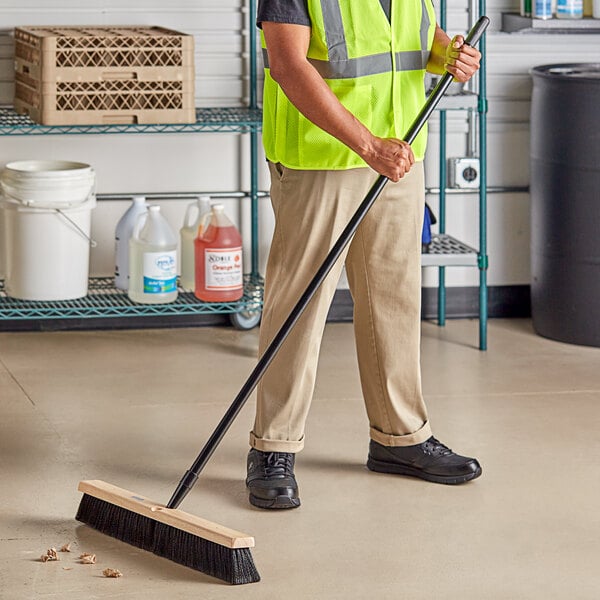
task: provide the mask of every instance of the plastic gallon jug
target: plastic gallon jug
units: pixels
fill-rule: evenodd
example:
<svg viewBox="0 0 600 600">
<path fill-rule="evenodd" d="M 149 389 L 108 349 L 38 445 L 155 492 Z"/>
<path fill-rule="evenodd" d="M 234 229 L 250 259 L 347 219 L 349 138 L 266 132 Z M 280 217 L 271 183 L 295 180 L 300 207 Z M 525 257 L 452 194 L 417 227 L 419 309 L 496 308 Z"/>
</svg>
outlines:
<svg viewBox="0 0 600 600">
<path fill-rule="evenodd" d="M 177 238 L 168 223 L 160 213 L 160 206 L 154 205 L 149 207 L 147 213 L 139 216 L 129 241 L 129 267 L 130 273 L 128 295 L 131 300 L 135 302 L 149 304 L 160 304 L 174 301 L 177 297 Z"/>
<path fill-rule="evenodd" d="M 206 225 L 201 225 L 202 231 L 195 241 L 195 261 L 196 267 L 195 296 L 201 300 L 208 302 L 231 302 L 240 299 L 243 293 L 242 239 L 238 230 L 225 214 L 223 205 L 216 204 L 204 218 Z"/>
<path fill-rule="evenodd" d="M 115 237 L 115 286 L 120 289 L 127 290 L 129 283 L 129 241 L 134 227 L 140 214 L 146 213 L 148 206 L 144 196 L 134 196 L 132 204 L 123 215 L 116 226 Z"/>
<path fill-rule="evenodd" d="M 583 0 L 556 0 L 556 17 L 560 19 L 581 19 L 583 16 Z"/>
<path fill-rule="evenodd" d="M 543 20 L 552 19 L 553 15 L 553 0 L 532 0 L 531 3 L 532 17 L 536 19 L 541 19 Z"/>
<path fill-rule="evenodd" d="M 194 291 L 195 287 L 195 240 L 202 231 L 199 231 L 204 215 L 210 211 L 210 196 L 200 196 L 196 201 L 188 205 L 184 219 L 183 227 L 180 230 L 180 241 L 181 273 L 180 282 L 182 287 L 187 290 Z"/>
</svg>

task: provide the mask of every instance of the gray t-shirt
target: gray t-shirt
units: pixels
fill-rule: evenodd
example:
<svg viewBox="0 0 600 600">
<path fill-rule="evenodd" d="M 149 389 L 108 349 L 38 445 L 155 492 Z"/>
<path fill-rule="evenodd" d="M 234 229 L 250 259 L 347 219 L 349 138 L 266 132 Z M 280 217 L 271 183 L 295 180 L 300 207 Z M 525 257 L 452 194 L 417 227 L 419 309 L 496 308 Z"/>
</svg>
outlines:
<svg viewBox="0 0 600 600">
<path fill-rule="evenodd" d="M 307 6 L 307 0 L 258 0 L 257 25 L 260 27 L 263 21 L 285 23 L 296 24 L 310 26 L 311 22 Z M 379 0 L 389 20 L 391 12 L 391 0 Z"/>
</svg>

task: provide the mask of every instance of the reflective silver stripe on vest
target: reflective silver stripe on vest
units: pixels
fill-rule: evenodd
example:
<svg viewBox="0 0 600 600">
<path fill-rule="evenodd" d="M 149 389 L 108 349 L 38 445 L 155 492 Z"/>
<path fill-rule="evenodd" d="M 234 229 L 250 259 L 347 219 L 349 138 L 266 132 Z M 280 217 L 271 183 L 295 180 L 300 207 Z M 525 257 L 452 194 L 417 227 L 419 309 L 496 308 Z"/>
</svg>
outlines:
<svg viewBox="0 0 600 600">
<path fill-rule="evenodd" d="M 333 62 L 340 62 L 348 60 L 347 46 L 339 2 L 332 0 L 321 0 L 321 4 L 327 44 L 329 60 Z"/>
<path fill-rule="evenodd" d="M 429 51 L 408 51 L 396 53 L 396 70 L 401 71 L 420 70 L 425 69 L 429 58 Z"/>
<path fill-rule="evenodd" d="M 334 0 L 321 0 L 329 60 L 307 59 L 315 68 L 324 79 L 348 79 L 389 72 L 393 69 L 391 53 L 381 53 L 355 58 L 348 58 L 347 46 L 339 2 Z M 429 58 L 428 41 L 428 33 L 430 21 L 426 7 L 425 0 L 422 0 L 422 16 L 420 30 L 421 50 L 400 52 L 395 54 L 396 71 L 425 70 Z M 263 47 L 263 60 L 265 68 L 269 68 L 269 64 L 267 51 Z"/>
<path fill-rule="evenodd" d="M 392 61 L 391 54 L 387 53 L 383 53 L 341 61 L 326 61 L 309 58 L 309 61 L 324 79 L 348 79 L 389 72 L 392 72 Z"/>
<path fill-rule="evenodd" d="M 422 55 L 422 69 L 425 69 L 429 58 L 428 34 L 429 30 L 431 24 L 425 0 L 422 0 L 422 14 L 420 31 L 421 49 Z"/>
</svg>

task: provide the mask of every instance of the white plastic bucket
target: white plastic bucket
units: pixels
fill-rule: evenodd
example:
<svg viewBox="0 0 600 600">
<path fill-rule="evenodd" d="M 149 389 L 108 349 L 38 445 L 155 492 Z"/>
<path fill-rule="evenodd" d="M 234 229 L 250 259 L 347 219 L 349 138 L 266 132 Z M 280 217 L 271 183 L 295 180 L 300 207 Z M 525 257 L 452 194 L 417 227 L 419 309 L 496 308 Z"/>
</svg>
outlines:
<svg viewBox="0 0 600 600">
<path fill-rule="evenodd" d="M 95 177 L 93 169 L 88 165 L 83 163 L 67 161 L 20 161 L 7 164 L 2 174 L 0 181 L 5 201 L 14 201 L 27 206 L 42 208 L 65 208 L 79 205 L 87 200 L 89 196 L 94 190 Z"/>
<path fill-rule="evenodd" d="M 87 294 L 88 289 L 91 213 L 96 204 L 95 193 L 95 174 L 89 165 L 62 161 L 24 161 L 9 164 L 0 177 L 2 196 L 0 205 L 4 218 L 4 233 L 5 291 L 8 296 L 26 300 L 53 301 L 81 298 Z"/>
</svg>

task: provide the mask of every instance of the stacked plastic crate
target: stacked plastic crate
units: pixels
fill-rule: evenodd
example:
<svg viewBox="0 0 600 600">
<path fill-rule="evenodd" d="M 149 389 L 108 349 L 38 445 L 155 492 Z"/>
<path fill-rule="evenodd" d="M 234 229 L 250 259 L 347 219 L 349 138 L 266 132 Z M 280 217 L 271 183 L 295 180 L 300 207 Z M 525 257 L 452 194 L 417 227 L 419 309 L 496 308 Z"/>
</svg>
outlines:
<svg viewBox="0 0 600 600">
<path fill-rule="evenodd" d="M 195 121 L 194 90 L 194 41 L 192 36 L 160 27 L 137 26 L 121 27 L 20 27 L 15 29 L 15 108 L 18 113 L 28 115 L 33 121 L 45 125 L 190 123 Z"/>
</svg>

